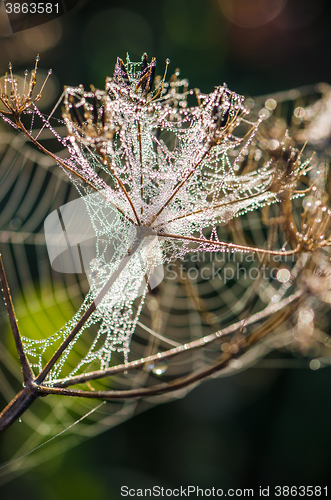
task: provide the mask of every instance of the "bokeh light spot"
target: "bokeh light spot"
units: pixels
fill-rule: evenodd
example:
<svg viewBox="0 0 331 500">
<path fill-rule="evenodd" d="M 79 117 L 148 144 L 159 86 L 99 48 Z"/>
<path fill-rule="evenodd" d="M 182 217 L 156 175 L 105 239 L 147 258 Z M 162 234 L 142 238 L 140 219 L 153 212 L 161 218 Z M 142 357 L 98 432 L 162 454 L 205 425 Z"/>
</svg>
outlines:
<svg viewBox="0 0 331 500">
<path fill-rule="evenodd" d="M 243 27 L 249 27 L 251 28 L 261 26 L 267 24 L 280 14 L 286 4 L 286 0 L 219 0 L 220 6 L 223 13 L 228 20 L 237 25 Z"/>
</svg>

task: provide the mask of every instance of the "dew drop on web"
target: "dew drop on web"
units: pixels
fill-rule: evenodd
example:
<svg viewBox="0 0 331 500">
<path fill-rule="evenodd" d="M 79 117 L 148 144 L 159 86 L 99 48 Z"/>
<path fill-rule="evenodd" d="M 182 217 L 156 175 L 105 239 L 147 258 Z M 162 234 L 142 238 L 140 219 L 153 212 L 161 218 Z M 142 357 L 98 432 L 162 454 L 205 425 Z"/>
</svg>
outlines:
<svg viewBox="0 0 331 500">
<path fill-rule="evenodd" d="M 157 375 L 161 375 L 165 373 L 167 371 L 169 364 L 168 360 L 164 359 L 163 360 L 150 362 L 147 366 L 147 369 L 151 371 L 153 373 Z"/>
</svg>

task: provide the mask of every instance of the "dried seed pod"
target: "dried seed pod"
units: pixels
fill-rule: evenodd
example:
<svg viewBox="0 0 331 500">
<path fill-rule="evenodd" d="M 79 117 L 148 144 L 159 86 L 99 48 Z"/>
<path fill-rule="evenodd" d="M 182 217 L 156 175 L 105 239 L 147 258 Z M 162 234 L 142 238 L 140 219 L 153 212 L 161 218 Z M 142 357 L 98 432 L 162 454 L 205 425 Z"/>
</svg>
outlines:
<svg viewBox="0 0 331 500">
<path fill-rule="evenodd" d="M 147 53 L 144 53 L 142 57 L 142 68 L 140 77 L 141 75 L 142 77 L 148 65 Z"/>
<path fill-rule="evenodd" d="M 114 74 L 114 79 L 118 81 L 122 81 L 125 85 L 129 86 L 130 82 L 128 74 L 124 63 L 122 59 L 118 57 L 117 60 L 115 67 Z"/>
<path fill-rule="evenodd" d="M 73 114 L 73 118 L 75 122 L 79 124 L 80 127 L 83 127 L 83 122 L 79 112 L 77 108 L 73 97 L 71 95 L 69 100 L 71 104 L 71 109 Z"/>
<path fill-rule="evenodd" d="M 225 127 L 229 119 L 230 105 L 224 111 L 224 108 L 218 105 L 214 107 L 212 112 L 212 116 L 217 127 L 217 128 L 221 128 Z"/>
<path fill-rule="evenodd" d="M 98 120 L 98 101 L 95 95 L 94 94 L 93 101 L 93 110 L 92 108 L 93 122 L 95 124 L 97 124 Z"/>
<path fill-rule="evenodd" d="M 143 59 L 143 68 L 140 74 L 140 78 L 136 88 L 137 91 L 140 87 L 145 95 L 146 95 L 151 92 L 155 79 L 156 58 L 152 58 L 151 63 L 147 65 L 147 56 L 148 55 L 144 54 Z"/>
</svg>

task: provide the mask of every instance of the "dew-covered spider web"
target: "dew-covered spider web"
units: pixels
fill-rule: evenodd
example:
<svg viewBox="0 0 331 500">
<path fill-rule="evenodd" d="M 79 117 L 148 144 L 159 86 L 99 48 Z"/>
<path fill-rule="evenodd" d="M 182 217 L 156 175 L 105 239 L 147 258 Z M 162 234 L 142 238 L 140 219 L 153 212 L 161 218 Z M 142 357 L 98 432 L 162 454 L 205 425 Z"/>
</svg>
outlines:
<svg viewBox="0 0 331 500">
<path fill-rule="evenodd" d="M 48 157 L 29 144 L 23 135 L 6 128 L 1 145 L 1 250 L 26 350 L 36 375 L 91 303 L 96 300 L 99 305 L 49 375 L 48 384 L 58 379 L 146 357 L 198 339 L 261 310 L 286 283 L 297 261 L 277 258 L 266 263 L 261 259 L 247 259 L 247 253 L 231 251 L 217 243 L 224 241 L 252 247 L 286 249 L 287 242 L 274 228 L 262 225 L 262 207 L 269 205 L 272 212 L 278 193 L 269 189 L 274 180 L 275 164 L 270 152 L 267 121 L 261 123 L 261 105 L 248 116 L 242 98 L 222 85 L 209 95 L 199 93 L 197 106 L 186 82 L 176 74 L 167 82 L 156 80 L 155 91 L 147 92 L 154 66 L 143 62 L 138 65 L 128 63 L 125 74 L 120 62 L 112 79 L 107 80 L 105 91 L 86 91 L 80 87 L 67 89 L 65 122 L 44 116 L 36 109 L 29 117 L 34 138 L 45 124 L 39 140 L 65 160 L 72 170 L 69 174 Z M 4 470 L 9 478 L 74 445 L 82 439 L 98 434 L 157 403 L 184 396 L 189 388 L 170 395 L 143 398 L 139 401 L 109 402 L 47 447 Z M 91 390 L 148 387 L 161 380 L 169 381 L 208 365 L 220 355 L 220 345 L 215 343 L 113 377 L 91 382 Z M 97 402 L 49 396 L 35 403 L 23 418 L 22 428 L 30 435 L 23 446 L 18 446 L 14 458 L 39 445 L 45 438 L 56 434 L 96 406 Z M 8 332 L 1 354 L 1 385 L 4 397 L 9 402 L 21 382 L 21 373 L 15 357 L 14 345 Z M 44 220 L 55 213 L 68 234 L 71 262 L 64 255 L 65 248 L 60 248 L 53 263 L 45 241 Z M 100 301 L 97 297 L 137 239 L 139 223 L 152 231 L 139 245 L 118 279 Z M 225 375 L 257 361 L 278 344 L 274 339 L 251 351 L 248 357 L 224 370 Z M 61 207 L 74 208 L 70 212 L 86 213 L 82 229 L 68 230 L 76 219 L 67 218 Z M 257 280 L 250 269 L 275 268 L 273 277 L 267 272 Z M 298 175 L 308 170 L 308 161 L 297 162 Z M 163 280 L 153 273 L 161 264 L 164 272 Z M 232 274 L 239 266 L 247 273 Z M 290 343 L 283 335 L 278 345 Z M 75 174 L 83 174 L 89 185 Z M 82 240 L 84 230 L 89 237 Z"/>
<path fill-rule="evenodd" d="M 45 222 L 46 241 L 50 259 L 64 261 L 63 252 L 71 251 L 70 259 L 54 269 L 66 271 L 70 264 L 83 267 L 91 286 L 81 307 L 66 325 L 46 340 L 24 339 L 27 353 L 34 368 L 40 372 L 43 367 L 43 358 L 49 348 L 56 348 L 68 335 L 93 302 L 97 302 L 97 308 L 90 316 L 48 375 L 48 382 L 80 373 L 93 365 L 94 370 L 108 368 L 114 352 L 124 354 L 124 362 L 128 361 L 131 340 L 144 302 L 146 292 L 158 266 L 176 259 L 182 259 L 190 252 L 229 252 L 229 247 L 220 243 L 216 226 L 246 213 L 278 201 L 279 187 L 272 189 L 275 175 L 274 160 L 257 162 L 250 152 L 255 153 L 255 136 L 261 120 L 249 121 L 243 98 L 223 85 L 208 95 L 188 90 L 188 82 L 175 73 L 167 83 L 161 78 L 153 88 L 156 60 L 149 63 L 145 54 L 140 63 L 116 61 L 114 76 L 106 80 L 105 90 L 84 90 L 82 86 L 65 88 L 63 118 L 68 133 L 62 138 L 35 106 L 32 114 L 34 122 L 38 117 L 66 150 L 65 170 L 82 199 L 59 209 L 60 213 L 51 213 Z M 78 363 L 70 355 L 73 347 L 95 324 L 98 328 L 90 347 Z M 294 180 L 304 173 L 310 163 L 296 159 L 292 176 Z M 127 263 L 107 293 L 102 292 L 124 258 Z M 238 246 L 231 248 L 232 252 L 245 251 Z M 189 105 L 188 98 L 198 100 L 193 106 Z M 205 233 L 211 230 L 209 238 Z"/>
</svg>

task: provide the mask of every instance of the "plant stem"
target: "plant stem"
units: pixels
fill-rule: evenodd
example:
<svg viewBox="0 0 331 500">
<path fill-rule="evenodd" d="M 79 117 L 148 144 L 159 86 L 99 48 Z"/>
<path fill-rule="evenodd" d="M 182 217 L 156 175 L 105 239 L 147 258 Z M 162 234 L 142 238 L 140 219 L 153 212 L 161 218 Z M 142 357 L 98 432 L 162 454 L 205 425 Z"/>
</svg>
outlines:
<svg viewBox="0 0 331 500">
<path fill-rule="evenodd" d="M 246 327 L 263 320 L 271 316 L 272 318 L 287 307 L 293 307 L 293 303 L 301 299 L 303 295 L 303 291 L 299 290 L 297 292 L 277 303 L 273 303 L 261 311 L 254 314 L 245 321 L 241 320 L 223 329 L 198 339 L 160 353 L 136 360 L 126 364 L 118 365 L 102 370 L 82 374 L 60 380 L 53 381 L 53 387 L 67 387 L 71 385 L 81 384 L 87 381 L 95 380 L 136 369 L 146 364 L 163 359 L 168 359 L 181 353 L 191 350 L 203 347 L 217 340 L 234 333 L 242 328 L 243 324 Z"/>
<path fill-rule="evenodd" d="M 115 169 L 108 157 L 100 150 L 99 149 L 99 154 L 100 154 L 105 165 L 106 163 L 110 171 L 116 180 L 120 188 L 121 189 L 130 205 L 136 219 L 138 226 L 141 226 L 141 222 L 131 198 L 119 176 L 116 174 Z"/>
<path fill-rule="evenodd" d="M 32 372 L 25 355 L 16 323 L 16 319 L 14 313 L 8 286 L 5 277 L 1 257 L 0 258 L 0 276 L 6 300 L 8 314 L 11 322 L 16 329 L 12 328 L 20 359 L 23 371 L 29 369 L 31 373 L 26 372 L 26 385 L 13 399 L 0 414 L 0 434 L 13 424 L 29 407 L 38 397 L 46 395 L 41 390 L 43 381 L 51 369 L 86 322 L 90 315 L 95 311 L 97 304 L 106 294 L 119 276 L 146 235 L 143 231 L 138 231 L 137 236 L 127 253 L 120 262 L 118 267 L 113 273 L 94 301 L 85 312 L 73 329 L 54 354 L 45 366 L 41 373 L 32 381 Z"/>
<path fill-rule="evenodd" d="M 1 253 L 0 255 L 0 278 L 1 286 L 3 291 L 6 307 L 10 322 L 10 324 L 19 358 L 22 370 L 25 384 L 26 383 L 33 378 L 33 374 L 27 358 L 24 351 L 19 330 L 10 291 L 7 280 L 4 268 Z"/>
<path fill-rule="evenodd" d="M 292 313 L 295 304 L 295 308 L 304 298 L 304 293 L 299 290 L 291 296 L 277 304 L 270 305 L 264 310 L 252 316 L 245 325 L 261 320 L 272 313 L 276 313 L 238 344 L 238 352 L 224 352 L 215 363 L 191 374 L 167 383 L 162 383 L 149 387 L 126 390 L 96 391 L 85 391 L 70 389 L 63 387 L 50 387 L 37 382 L 37 379 L 31 382 L 19 392 L 3 411 L 0 415 L 0 434 L 14 423 L 29 407 L 37 398 L 51 394 L 66 396 L 100 399 L 126 400 L 168 393 L 196 384 L 214 374 L 227 367 L 230 361 L 239 357 L 244 354 L 263 339 L 267 335 L 276 328 L 284 323 Z M 241 321 L 221 331 L 194 342 L 194 345 L 187 344 L 158 355 L 143 359 L 124 365 L 108 369 L 103 372 L 96 372 L 80 376 L 81 380 L 74 376 L 71 382 L 77 383 L 89 380 L 111 375 L 111 370 L 118 373 L 126 369 L 139 367 L 150 359 L 159 359 L 168 357 L 188 348 L 202 347 L 206 342 L 214 340 L 227 333 L 232 333 L 242 325 Z"/>
<path fill-rule="evenodd" d="M 35 383 L 39 384 L 44 381 L 45 378 L 51 369 L 71 342 L 79 332 L 90 316 L 96 309 L 98 303 L 102 300 L 121 273 L 142 241 L 142 237 L 138 233 L 137 237 L 126 254 L 121 260 L 117 269 L 113 273 L 96 298 L 84 313 L 78 322 L 45 366 L 42 371 L 35 380 Z"/>
<path fill-rule="evenodd" d="M 33 386 L 30 385 L 23 388 L 12 400 L 4 409 L 0 414 L 0 434 L 12 425 L 30 406 L 39 396 Z"/>
<path fill-rule="evenodd" d="M 267 335 L 276 328 L 284 323 L 293 314 L 293 305 L 297 306 L 303 297 L 298 296 L 294 302 L 284 310 L 279 311 L 276 315 L 268 320 L 243 340 L 242 343 L 236 344 L 237 348 L 236 352 L 229 351 L 224 353 L 218 358 L 214 364 L 196 371 L 189 375 L 181 377 L 167 383 L 165 382 L 148 387 L 144 387 L 126 390 L 92 391 L 87 391 L 43 386 L 38 388 L 42 394 L 56 394 L 64 396 L 96 399 L 125 400 L 164 394 L 185 388 L 194 384 L 198 383 L 228 366 L 231 360 L 236 359 L 244 354 L 263 339 Z"/>
<path fill-rule="evenodd" d="M 74 169 L 70 167 L 67 163 L 47 149 L 38 141 L 30 134 L 23 124 L 19 118 L 16 121 L 17 126 L 28 139 L 47 155 L 53 159 L 57 164 L 61 165 L 64 169 L 68 171 L 77 177 L 83 182 L 109 201 L 109 203 L 115 207 L 118 211 L 132 223 L 134 224 L 134 221 L 130 218 L 126 217 L 124 211 L 114 203 L 108 200 L 107 196 L 103 192 L 103 191 L 98 188 L 81 174 Z"/>
<path fill-rule="evenodd" d="M 164 233 L 159 231 L 155 234 L 159 237 L 173 238 L 174 239 L 191 241 L 197 243 L 210 244 L 208 245 L 229 248 L 235 250 L 247 252 L 257 253 L 269 255 L 286 256 L 297 254 L 300 250 L 299 244 L 295 249 L 287 251 L 265 249 L 256 247 L 252 247 L 244 245 L 237 244 L 229 242 L 217 241 L 208 240 L 207 238 L 199 238 L 188 236 L 186 236 L 175 234 Z"/>
</svg>

